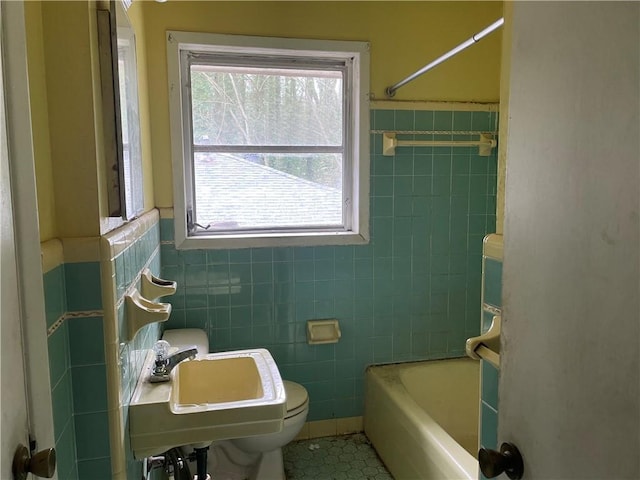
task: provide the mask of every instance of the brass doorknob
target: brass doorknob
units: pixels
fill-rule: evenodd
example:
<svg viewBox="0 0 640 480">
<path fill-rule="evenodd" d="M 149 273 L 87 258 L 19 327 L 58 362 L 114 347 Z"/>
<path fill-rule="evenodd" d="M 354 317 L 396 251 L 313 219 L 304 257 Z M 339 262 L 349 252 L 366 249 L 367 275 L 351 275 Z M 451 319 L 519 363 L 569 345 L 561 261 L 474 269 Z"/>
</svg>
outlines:
<svg viewBox="0 0 640 480">
<path fill-rule="evenodd" d="M 498 451 L 482 448 L 479 451 L 478 457 L 480 468 L 484 476 L 488 478 L 494 478 L 504 472 L 512 480 L 519 480 L 522 478 L 524 469 L 523 461 L 520 453 L 516 446 L 507 442 L 501 444 L 500 451 Z"/>
<path fill-rule="evenodd" d="M 50 478 L 54 475 L 56 463 L 56 453 L 54 448 L 44 449 L 30 457 L 28 448 L 23 445 L 19 445 L 14 456 L 12 471 L 14 480 L 26 480 L 28 473 L 32 473 L 34 476 L 46 478 Z"/>
</svg>

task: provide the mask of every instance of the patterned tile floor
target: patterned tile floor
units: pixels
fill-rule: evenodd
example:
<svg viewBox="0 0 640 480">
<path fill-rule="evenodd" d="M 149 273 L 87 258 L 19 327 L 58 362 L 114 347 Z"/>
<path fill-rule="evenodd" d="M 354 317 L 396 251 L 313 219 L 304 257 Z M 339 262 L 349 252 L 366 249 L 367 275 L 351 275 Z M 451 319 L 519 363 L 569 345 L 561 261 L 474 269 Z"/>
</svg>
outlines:
<svg viewBox="0 0 640 480">
<path fill-rule="evenodd" d="M 294 442 L 284 447 L 283 452 L 286 480 L 393 480 L 367 438 L 364 434 L 352 434 L 343 436 L 319 438 Z"/>
</svg>

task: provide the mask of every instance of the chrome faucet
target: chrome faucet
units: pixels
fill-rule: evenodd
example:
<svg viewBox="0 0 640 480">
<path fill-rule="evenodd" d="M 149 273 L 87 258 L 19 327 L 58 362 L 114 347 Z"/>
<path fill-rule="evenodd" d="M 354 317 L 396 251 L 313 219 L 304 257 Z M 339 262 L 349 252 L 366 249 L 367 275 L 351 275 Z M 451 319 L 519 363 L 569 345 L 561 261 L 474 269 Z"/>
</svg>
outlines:
<svg viewBox="0 0 640 480">
<path fill-rule="evenodd" d="M 168 342 L 161 340 L 156 343 L 153 348 L 156 355 L 155 365 L 149 380 L 152 383 L 168 382 L 170 379 L 170 372 L 181 362 L 188 359 L 194 359 L 198 352 L 196 346 L 192 346 L 184 347 L 170 355 L 168 355 L 168 350 L 170 346 Z"/>
</svg>

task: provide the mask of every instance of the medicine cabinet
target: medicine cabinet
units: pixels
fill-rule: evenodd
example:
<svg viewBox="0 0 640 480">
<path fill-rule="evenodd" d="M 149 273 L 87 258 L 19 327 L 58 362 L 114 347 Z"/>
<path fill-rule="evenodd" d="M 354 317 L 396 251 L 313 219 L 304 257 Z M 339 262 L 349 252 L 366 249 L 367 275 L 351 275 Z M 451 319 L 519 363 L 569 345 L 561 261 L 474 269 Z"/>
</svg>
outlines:
<svg viewBox="0 0 640 480">
<path fill-rule="evenodd" d="M 97 10 L 97 14 L 104 124 L 105 159 L 109 217 L 121 217 L 126 220 L 132 219 L 143 211 L 144 205 L 137 74 L 134 30 L 127 16 L 124 5 L 121 0 L 110 0 L 108 10 Z"/>
</svg>

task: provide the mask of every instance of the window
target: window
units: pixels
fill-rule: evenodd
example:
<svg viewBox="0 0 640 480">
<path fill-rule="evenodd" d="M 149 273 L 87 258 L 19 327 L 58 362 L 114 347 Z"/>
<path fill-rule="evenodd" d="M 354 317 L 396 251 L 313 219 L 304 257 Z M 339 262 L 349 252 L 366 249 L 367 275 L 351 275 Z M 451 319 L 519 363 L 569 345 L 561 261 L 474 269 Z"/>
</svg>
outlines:
<svg viewBox="0 0 640 480">
<path fill-rule="evenodd" d="M 174 175 L 174 208 L 176 245 L 181 248 L 215 248 L 366 243 L 368 239 L 369 131 L 368 91 L 368 44 L 360 42 L 340 42 L 168 32 L 168 58 Z"/>
</svg>

